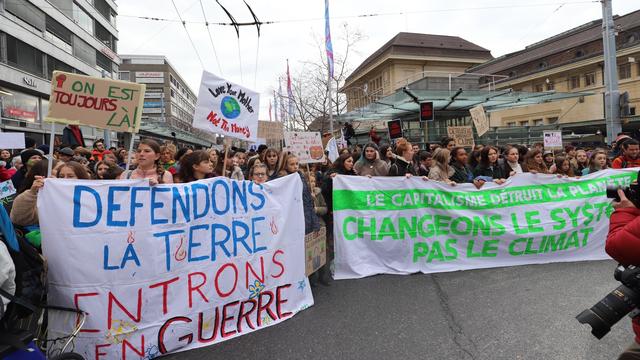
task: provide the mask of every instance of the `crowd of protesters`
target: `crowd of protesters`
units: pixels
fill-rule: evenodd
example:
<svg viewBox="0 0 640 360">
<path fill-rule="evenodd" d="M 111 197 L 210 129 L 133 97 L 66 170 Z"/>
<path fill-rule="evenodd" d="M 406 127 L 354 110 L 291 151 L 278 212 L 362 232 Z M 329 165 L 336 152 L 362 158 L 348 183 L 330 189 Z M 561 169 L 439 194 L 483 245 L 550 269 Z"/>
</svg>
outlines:
<svg viewBox="0 0 640 360">
<path fill-rule="evenodd" d="M 336 175 L 420 177 L 425 180 L 441 182 L 450 186 L 463 183 L 473 184 L 480 190 L 488 181 L 500 185 L 521 173 L 552 174 L 561 177 L 577 177 L 590 174 L 608 168 L 640 167 L 640 142 L 620 133 L 613 147 L 577 148 L 569 144 L 561 151 L 552 151 L 543 148 L 542 144 L 535 144 L 530 148 L 517 144 L 501 147 L 480 145 L 471 149 L 455 146 L 455 139 L 445 138 L 438 144 L 413 145 L 405 139 L 397 139 L 393 145 L 378 146 L 374 141 L 363 146 L 355 145 L 340 150 L 338 158 L 331 162 L 326 156 L 323 162 L 301 167 L 299 160 L 292 154 L 262 145 L 255 151 L 233 148 L 223 152 L 216 149 L 194 150 L 184 147 L 179 149 L 172 143 L 161 144 L 151 139 L 141 139 L 129 163 L 126 149 L 106 148 L 102 140 L 95 141 L 91 150 L 81 146 L 56 148 L 50 160 L 47 145 L 36 146 L 34 140 L 26 139 L 27 148 L 17 153 L 7 150 L 0 150 L 0 181 L 12 180 L 17 192 L 9 208 L 11 221 L 18 226 L 38 231 L 37 193 L 45 184 L 48 168 L 48 162 L 52 160 L 52 176 L 57 178 L 106 180 L 115 179 L 148 179 L 151 185 L 189 182 L 223 175 L 235 180 L 248 180 L 259 184 L 292 174 L 299 174 L 303 184 L 303 200 L 306 234 L 319 230 L 322 225 L 332 230 L 332 197 L 333 179 Z M 327 265 L 312 276 L 312 286 L 319 282 L 329 286 L 330 272 Z M 331 262 L 333 253 L 332 231 L 327 231 L 327 264 Z M 35 242 L 39 244 L 38 236 L 32 236 Z"/>
</svg>

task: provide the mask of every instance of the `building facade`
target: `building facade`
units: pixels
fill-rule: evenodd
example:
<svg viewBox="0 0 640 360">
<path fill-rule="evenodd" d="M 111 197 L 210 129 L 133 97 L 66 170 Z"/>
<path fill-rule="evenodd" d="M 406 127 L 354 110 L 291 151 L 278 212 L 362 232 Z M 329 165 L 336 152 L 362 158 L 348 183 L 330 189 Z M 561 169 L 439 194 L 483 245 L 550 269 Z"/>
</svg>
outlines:
<svg viewBox="0 0 640 360">
<path fill-rule="evenodd" d="M 215 137 L 192 127 L 193 117 L 197 100 L 197 96 L 190 88 L 166 57 L 159 55 L 120 55 L 122 62 L 118 76 L 120 80 L 135 82 L 145 84 L 146 88 L 141 127 L 141 134 L 157 138 L 162 141 L 166 140 L 197 147 L 208 146 L 215 142 Z"/>
<path fill-rule="evenodd" d="M 117 51 L 118 32 L 116 27 L 117 7 L 113 0 L 0 0 L 0 129 L 9 132 L 23 132 L 28 136 L 34 138 L 38 144 L 49 143 L 50 124 L 42 122 L 48 111 L 48 101 L 50 92 L 52 72 L 58 70 L 92 76 L 117 78 L 120 61 Z M 103 137 L 103 130 L 82 127 L 83 133 L 89 145 L 94 139 Z M 62 134 L 62 126 L 57 126 L 57 134 Z"/>
<path fill-rule="evenodd" d="M 448 78 L 450 74 L 458 74 L 463 73 L 469 68 L 492 59 L 490 51 L 459 37 L 451 36 L 400 32 L 370 56 L 347 77 L 345 83 L 339 91 L 347 96 L 347 112 L 360 108 L 385 96 L 392 94 L 399 89 L 425 77 Z"/>
<path fill-rule="evenodd" d="M 567 138 L 576 142 L 586 137 L 601 141 L 606 132 L 604 117 L 604 97 L 602 20 L 596 20 L 526 47 L 522 50 L 511 53 L 472 68 L 469 72 L 497 74 L 507 76 L 494 81 L 486 77 L 481 77 L 480 88 L 511 89 L 516 92 L 522 91 L 543 93 L 548 92 L 588 92 L 593 94 L 575 99 L 552 102 L 491 112 L 490 116 L 491 126 L 499 128 L 513 128 L 513 132 L 520 132 L 523 138 L 533 129 L 544 126 L 563 129 Z M 618 79 L 620 92 L 627 101 L 621 114 L 623 118 L 623 129 L 627 131 L 636 131 L 640 125 L 636 123 L 636 113 L 640 111 L 640 10 L 621 16 L 613 16 L 616 28 L 616 44 Z"/>
</svg>

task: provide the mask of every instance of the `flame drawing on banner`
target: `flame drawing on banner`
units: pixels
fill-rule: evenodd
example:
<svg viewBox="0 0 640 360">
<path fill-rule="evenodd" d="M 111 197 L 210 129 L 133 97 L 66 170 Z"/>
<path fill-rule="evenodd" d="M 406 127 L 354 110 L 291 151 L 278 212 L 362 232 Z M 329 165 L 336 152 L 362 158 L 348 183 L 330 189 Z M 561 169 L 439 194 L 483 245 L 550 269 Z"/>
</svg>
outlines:
<svg viewBox="0 0 640 360">
<path fill-rule="evenodd" d="M 184 240 L 184 236 L 181 236 L 180 238 L 180 242 L 176 251 L 174 255 L 175 260 L 177 261 L 181 261 L 185 259 L 186 257 L 186 251 L 183 247 Z"/>
<path fill-rule="evenodd" d="M 272 234 L 274 235 L 278 234 L 278 229 L 276 220 L 273 216 L 272 219 L 270 223 L 270 226 Z"/>
<path fill-rule="evenodd" d="M 133 231 L 129 231 L 128 233 L 127 242 L 129 244 L 133 244 L 135 242 L 135 238 L 133 234 Z"/>
</svg>

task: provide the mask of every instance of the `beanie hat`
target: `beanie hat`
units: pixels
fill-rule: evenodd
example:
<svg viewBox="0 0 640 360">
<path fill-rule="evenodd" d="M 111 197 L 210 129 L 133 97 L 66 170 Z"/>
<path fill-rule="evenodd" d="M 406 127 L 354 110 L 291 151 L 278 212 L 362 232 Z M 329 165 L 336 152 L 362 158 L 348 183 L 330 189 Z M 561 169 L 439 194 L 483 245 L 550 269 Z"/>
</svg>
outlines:
<svg viewBox="0 0 640 360">
<path fill-rule="evenodd" d="M 33 149 L 23 151 L 20 155 L 21 159 L 23 164 L 26 165 L 28 161 L 32 156 L 37 155 L 42 157 L 42 153 L 38 151 Z"/>
</svg>

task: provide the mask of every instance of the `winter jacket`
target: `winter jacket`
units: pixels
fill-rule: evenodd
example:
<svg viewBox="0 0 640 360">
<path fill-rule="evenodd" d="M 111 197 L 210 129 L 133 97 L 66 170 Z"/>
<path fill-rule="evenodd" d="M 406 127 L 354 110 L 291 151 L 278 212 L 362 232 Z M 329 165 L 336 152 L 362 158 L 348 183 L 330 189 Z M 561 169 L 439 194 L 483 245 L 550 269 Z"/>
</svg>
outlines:
<svg viewBox="0 0 640 360">
<path fill-rule="evenodd" d="M 605 250 L 615 260 L 624 265 L 640 265 L 640 209 L 635 208 L 623 208 L 615 210 L 611 216 L 608 236 L 606 242 Z M 640 344 L 640 317 L 635 317 L 632 321 L 633 329 L 636 336 L 635 341 Z"/>
<path fill-rule="evenodd" d="M 407 161 L 403 157 L 397 156 L 394 163 L 390 167 L 389 171 L 388 176 L 404 176 L 407 174 L 416 175 L 415 169 L 412 163 Z"/>
<path fill-rule="evenodd" d="M 447 174 L 446 175 L 442 169 L 439 166 L 435 165 L 430 168 L 430 169 L 428 177 L 431 181 L 432 180 L 443 182 L 447 182 L 448 181 L 450 177 L 454 175 L 455 171 L 451 166 L 449 166 L 449 170 Z"/>
<path fill-rule="evenodd" d="M 13 295 L 15 294 L 16 288 L 15 280 L 16 272 L 15 266 L 7 247 L 4 242 L 0 241 L 0 288 Z M 7 304 L 9 303 L 9 299 L 0 296 L 0 319 L 6 308 Z"/>
<path fill-rule="evenodd" d="M 486 176 L 491 177 L 494 179 L 504 179 L 508 178 L 508 174 L 504 174 L 504 167 L 498 166 L 496 163 L 496 166 L 492 166 L 486 167 L 482 165 L 478 165 L 473 172 L 475 177 L 480 176 Z"/>
<path fill-rule="evenodd" d="M 472 171 L 469 165 L 462 165 L 462 166 L 457 163 L 453 163 L 451 166 L 454 170 L 454 174 L 449 179 L 457 183 L 473 183 L 474 176 Z"/>
<path fill-rule="evenodd" d="M 385 161 L 378 159 L 371 161 L 364 159 L 360 159 L 355 163 L 354 168 L 357 174 L 361 176 L 387 176 L 389 171 L 389 165 Z"/>
<path fill-rule="evenodd" d="M 611 168 L 616 169 L 631 168 L 636 167 L 640 167 L 640 157 L 635 159 L 630 159 L 625 156 L 618 156 L 613 160 L 611 164 Z"/>
<path fill-rule="evenodd" d="M 39 225 L 39 221 L 37 207 L 37 192 L 34 192 L 29 189 L 18 195 L 14 200 L 11 211 L 10 216 L 12 223 L 21 226 Z"/>
</svg>

